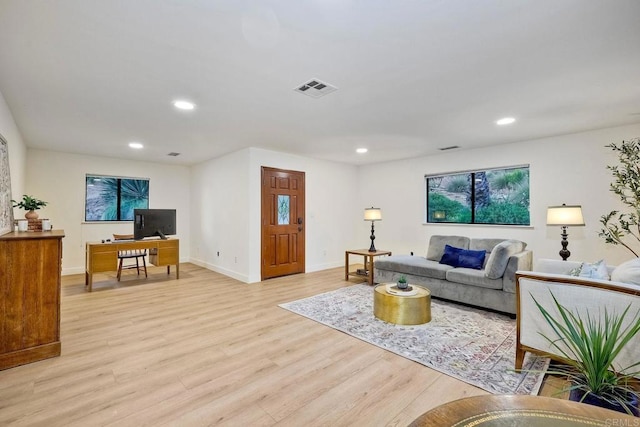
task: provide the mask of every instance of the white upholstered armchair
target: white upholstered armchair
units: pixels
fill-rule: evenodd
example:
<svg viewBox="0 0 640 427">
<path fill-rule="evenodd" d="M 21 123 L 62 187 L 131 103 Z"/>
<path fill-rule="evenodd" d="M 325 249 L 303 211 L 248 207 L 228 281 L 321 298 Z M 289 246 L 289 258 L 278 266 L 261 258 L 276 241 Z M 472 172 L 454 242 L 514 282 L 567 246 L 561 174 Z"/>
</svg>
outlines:
<svg viewBox="0 0 640 427">
<path fill-rule="evenodd" d="M 551 294 L 555 296 L 559 303 L 573 311 L 585 316 L 587 312 L 592 316 L 603 314 L 605 307 L 610 314 L 615 313 L 620 314 L 631 303 L 630 316 L 640 311 L 640 285 L 631 284 L 609 280 L 575 277 L 567 274 L 573 267 L 579 267 L 582 263 L 556 260 L 541 260 L 537 263 L 535 272 L 519 271 L 516 276 L 517 320 L 516 369 L 522 369 L 524 356 L 527 351 L 560 359 L 559 354 L 541 334 L 554 339 L 555 334 L 542 315 L 533 298 L 551 313 L 557 313 Z M 619 367 L 626 367 L 637 361 L 640 354 L 640 336 L 636 336 L 617 357 L 615 364 Z M 614 271 L 613 267 L 608 266 L 609 275 Z"/>
</svg>

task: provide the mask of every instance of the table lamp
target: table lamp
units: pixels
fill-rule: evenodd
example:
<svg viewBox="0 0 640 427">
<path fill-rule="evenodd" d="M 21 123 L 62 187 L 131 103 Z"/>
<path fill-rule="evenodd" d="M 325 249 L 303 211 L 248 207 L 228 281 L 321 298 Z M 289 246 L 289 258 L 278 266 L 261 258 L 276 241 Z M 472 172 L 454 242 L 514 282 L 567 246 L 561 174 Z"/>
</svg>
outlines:
<svg viewBox="0 0 640 427">
<path fill-rule="evenodd" d="M 585 226 L 582 210 L 580 205 L 569 205 L 563 204 L 559 206 L 549 206 L 547 210 L 547 225 L 558 225 L 562 226 L 561 241 L 562 248 L 559 253 L 559 254 L 565 262 L 570 255 L 570 251 L 567 249 L 568 241 L 567 226 Z"/>
<path fill-rule="evenodd" d="M 371 221 L 371 235 L 370 237 L 371 241 L 371 245 L 368 252 L 377 252 L 374 243 L 375 238 L 374 231 L 374 222 L 382 219 L 381 213 L 381 209 L 372 207 L 370 208 L 365 208 L 364 219 L 366 221 Z"/>
</svg>

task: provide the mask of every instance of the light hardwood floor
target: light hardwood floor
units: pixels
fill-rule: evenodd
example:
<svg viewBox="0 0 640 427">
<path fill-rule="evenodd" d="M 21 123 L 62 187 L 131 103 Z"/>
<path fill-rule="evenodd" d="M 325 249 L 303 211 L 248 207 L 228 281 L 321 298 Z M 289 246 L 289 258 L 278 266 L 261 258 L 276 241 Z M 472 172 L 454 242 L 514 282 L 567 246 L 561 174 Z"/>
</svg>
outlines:
<svg viewBox="0 0 640 427">
<path fill-rule="evenodd" d="M 467 396 L 488 394 L 482 390 L 278 307 L 279 304 L 361 282 L 356 279 L 345 282 L 342 268 L 280 278 L 249 285 L 191 264 L 181 264 L 179 281 L 167 279 L 165 268 L 150 268 L 148 280 L 137 278 L 131 269 L 118 284 L 114 275 L 95 275 L 93 293 L 84 292 L 84 275 L 63 276 L 61 327 L 62 356 L 0 372 L 0 425 L 86 426 L 103 425 L 116 426 L 165 425 L 296 426 L 405 426 L 424 412 L 440 404 Z M 551 394 L 555 387 L 546 385 L 541 394 Z"/>
</svg>

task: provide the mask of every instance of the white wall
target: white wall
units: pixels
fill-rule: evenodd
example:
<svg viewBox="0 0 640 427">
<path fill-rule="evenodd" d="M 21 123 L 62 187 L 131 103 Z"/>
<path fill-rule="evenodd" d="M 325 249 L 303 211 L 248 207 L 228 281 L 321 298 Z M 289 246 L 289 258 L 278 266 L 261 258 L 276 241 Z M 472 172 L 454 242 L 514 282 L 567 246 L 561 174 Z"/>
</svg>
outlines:
<svg viewBox="0 0 640 427">
<path fill-rule="evenodd" d="M 401 253 L 425 254 L 428 237 L 434 234 L 460 234 L 475 237 L 509 237 L 524 240 L 534 252 L 534 258 L 559 258 L 560 228 L 545 226 L 546 206 L 564 203 L 582 205 L 587 226 L 569 228 L 571 259 L 594 261 L 604 257 L 610 264 L 618 264 L 633 256 L 624 249 L 607 244 L 598 236 L 600 215 L 624 207 L 609 190 L 611 175 L 605 166 L 616 163 L 617 157 L 604 145 L 640 136 L 640 124 L 466 151 L 448 152 L 440 155 L 357 167 L 254 148 L 247 149 L 199 164 L 191 168 L 31 149 L 27 150 L 14 121 L 0 93 L 0 132 L 9 142 L 13 197 L 30 194 L 51 203 L 41 211 L 41 217 L 50 217 L 56 229 L 65 229 L 63 274 L 83 273 L 84 269 L 84 246 L 86 241 L 96 241 L 130 229 L 130 223 L 110 224 L 84 224 L 84 178 L 86 173 L 150 178 L 150 207 L 155 208 L 176 208 L 178 212 L 178 236 L 181 240 L 181 260 L 199 264 L 249 283 L 260 281 L 260 166 L 303 171 L 306 175 L 306 272 L 344 265 L 344 249 L 368 247 L 370 224 L 362 220 L 363 207 L 375 206 L 383 209 L 383 220 L 376 223 L 376 248 Z M 437 225 L 425 223 L 425 174 L 516 165 L 531 164 L 531 227 Z M 25 213 L 16 209 L 16 217 Z"/>
<path fill-rule="evenodd" d="M 383 209 L 383 221 L 376 223 L 376 247 L 393 251 L 398 254 L 414 251 L 416 255 L 425 255 L 429 237 L 434 234 L 454 234 L 475 237 L 503 237 L 524 240 L 534 252 L 534 258 L 559 258 L 561 228 L 546 226 L 546 206 L 563 204 L 582 204 L 586 227 L 569 227 L 569 248 L 572 260 L 594 261 L 604 258 L 609 264 L 618 264 L 634 256 L 622 248 L 607 244 L 598 236 L 600 216 L 623 206 L 608 189 L 612 178 L 605 166 L 617 163 L 617 157 L 605 145 L 640 136 L 640 125 L 626 126 L 465 151 L 447 152 L 439 155 L 360 167 L 358 194 L 360 205 L 374 205 Z M 484 226 L 478 225 L 445 225 L 425 224 L 425 174 L 518 165 L 530 164 L 531 227 Z"/>
<path fill-rule="evenodd" d="M 192 219 L 192 262 L 249 283 L 260 281 L 261 237 L 260 223 L 261 207 L 261 167 L 264 166 L 305 172 L 306 194 L 306 232 L 305 259 L 307 272 L 344 265 L 344 250 L 356 244 L 356 234 L 353 225 L 361 210 L 354 197 L 357 193 L 357 167 L 254 148 L 250 148 L 202 163 L 192 168 L 192 198 L 193 202 Z"/>
<path fill-rule="evenodd" d="M 306 195 L 306 273 L 344 265 L 344 253 L 346 249 L 364 246 L 354 225 L 362 215 L 364 208 L 357 203 L 357 198 L 353 196 L 358 193 L 357 167 L 351 165 L 312 159 L 294 155 L 255 148 L 250 148 L 250 179 L 249 183 L 250 199 L 250 236 L 249 249 L 250 271 L 249 282 L 260 281 L 261 239 L 261 166 L 305 172 Z"/>
<path fill-rule="evenodd" d="M 245 282 L 249 282 L 249 261 L 248 246 L 250 238 L 249 233 L 249 197 L 248 193 L 249 159 L 249 150 L 245 149 L 237 152 L 193 166 L 191 170 L 191 197 L 192 201 L 191 218 L 191 262 Z"/>
<path fill-rule="evenodd" d="M 190 215 L 190 176 L 188 167 L 64 153 L 32 149 L 27 149 L 26 193 L 48 202 L 48 205 L 39 211 L 40 218 L 49 218 L 55 229 L 64 229 L 66 235 L 63 241 L 63 274 L 72 274 L 85 273 L 85 242 L 90 241 L 98 241 L 112 237 L 112 233 L 125 234 L 133 231 L 132 222 L 104 223 L 84 223 L 85 174 L 92 174 L 150 178 L 150 208 L 175 208 L 177 212 L 177 236 L 180 240 L 180 261 L 189 261 L 190 235 L 189 219 Z"/>
<path fill-rule="evenodd" d="M 9 165 L 11 178 L 12 194 L 13 199 L 20 200 L 24 193 L 25 183 L 26 159 L 26 146 L 2 94 L 0 92 L 0 133 L 8 143 L 9 161 Z M 20 213 L 18 209 L 14 209 L 14 216 L 17 217 Z"/>
</svg>

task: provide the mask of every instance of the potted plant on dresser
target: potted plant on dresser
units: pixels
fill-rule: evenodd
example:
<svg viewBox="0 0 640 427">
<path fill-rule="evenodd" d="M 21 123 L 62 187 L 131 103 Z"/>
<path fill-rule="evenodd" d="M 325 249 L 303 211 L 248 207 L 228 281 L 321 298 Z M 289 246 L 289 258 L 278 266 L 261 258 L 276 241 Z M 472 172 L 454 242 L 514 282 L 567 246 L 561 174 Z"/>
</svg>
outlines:
<svg viewBox="0 0 640 427">
<path fill-rule="evenodd" d="M 25 218 L 30 219 L 37 219 L 39 214 L 35 211 L 47 205 L 47 203 L 34 197 L 27 195 L 23 195 L 22 201 L 18 202 L 12 199 L 13 207 L 18 207 L 23 209 L 28 212 L 25 214 Z"/>
<path fill-rule="evenodd" d="M 638 403 L 640 395 L 638 391 L 640 360 L 625 367 L 616 367 L 614 361 L 623 349 L 640 331 L 640 312 L 632 313 L 630 304 L 620 313 L 611 313 L 605 308 L 596 315 L 588 312 L 581 314 L 568 309 L 560 303 L 552 293 L 554 309 L 548 310 L 534 298 L 533 299 L 545 320 L 553 331 L 555 336 L 541 334 L 554 350 L 562 356 L 564 364 L 548 373 L 566 376 L 570 383 L 563 391 L 569 391 L 569 399 L 639 416 Z"/>
</svg>

